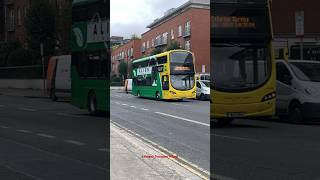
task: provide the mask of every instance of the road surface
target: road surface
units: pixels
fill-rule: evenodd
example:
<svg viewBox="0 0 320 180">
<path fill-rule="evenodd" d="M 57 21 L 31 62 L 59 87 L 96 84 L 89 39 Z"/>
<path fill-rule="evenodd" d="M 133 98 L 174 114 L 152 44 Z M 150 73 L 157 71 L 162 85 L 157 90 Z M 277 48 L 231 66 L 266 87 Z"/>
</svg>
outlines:
<svg viewBox="0 0 320 180">
<path fill-rule="evenodd" d="M 27 180 L 44 179 L 52 180 L 57 179 L 65 180 L 76 179 L 83 180 L 90 179 L 106 179 L 108 175 L 108 160 L 107 139 L 107 117 L 92 117 L 87 115 L 86 111 L 81 111 L 65 102 L 52 102 L 48 99 L 32 98 L 13 96 L 0 95 L 0 179 L 12 180 L 17 179 Z"/>
</svg>

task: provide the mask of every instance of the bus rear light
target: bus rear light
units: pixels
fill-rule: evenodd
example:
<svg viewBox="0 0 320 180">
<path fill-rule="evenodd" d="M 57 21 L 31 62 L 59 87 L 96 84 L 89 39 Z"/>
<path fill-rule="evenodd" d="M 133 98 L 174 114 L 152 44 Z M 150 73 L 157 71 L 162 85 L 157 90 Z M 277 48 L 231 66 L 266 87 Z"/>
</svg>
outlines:
<svg viewBox="0 0 320 180">
<path fill-rule="evenodd" d="M 261 101 L 264 102 L 275 98 L 276 97 L 276 93 L 275 92 L 271 92 L 273 93 L 270 93 L 264 96 Z"/>
</svg>

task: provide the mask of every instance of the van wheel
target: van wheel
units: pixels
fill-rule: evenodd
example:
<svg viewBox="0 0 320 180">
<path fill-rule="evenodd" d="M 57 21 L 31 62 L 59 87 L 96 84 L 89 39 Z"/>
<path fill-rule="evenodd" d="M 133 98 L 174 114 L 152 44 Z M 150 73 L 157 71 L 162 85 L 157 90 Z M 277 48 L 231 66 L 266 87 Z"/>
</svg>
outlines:
<svg viewBox="0 0 320 180">
<path fill-rule="evenodd" d="M 96 97 L 95 93 L 90 93 L 88 99 L 88 106 L 87 104 L 89 112 L 91 115 L 96 115 L 97 113 L 97 108 Z"/>
<path fill-rule="evenodd" d="M 295 102 L 296 103 L 291 104 L 289 108 L 289 114 L 288 119 L 290 122 L 298 124 L 303 122 L 303 114 L 301 109 L 301 105 L 299 103 Z"/>
<path fill-rule="evenodd" d="M 57 101 L 58 99 L 55 93 L 55 91 L 53 88 L 51 91 L 50 97 L 52 101 Z"/>
<path fill-rule="evenodd" d="M 158 92 L 156 92 L 155 96 L 156 100 L 160 100 L 160 93 Z"/>
<path fill-rule="evenodd" d="M 205 100 L 204 94 L 202 93 L 201 92 L 200 97 L 199 99 L 203 101 L 204 100 Z"/>
</svg>

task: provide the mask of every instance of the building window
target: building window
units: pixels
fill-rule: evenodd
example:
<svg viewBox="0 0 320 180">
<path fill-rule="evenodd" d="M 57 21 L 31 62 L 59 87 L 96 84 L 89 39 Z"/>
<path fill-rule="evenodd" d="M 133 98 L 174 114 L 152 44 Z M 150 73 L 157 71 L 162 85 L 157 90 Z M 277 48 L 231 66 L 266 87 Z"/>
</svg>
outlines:
<svg viewBox="0 0 320 180">
<path fill-rule="evenodd" d="M 182 26 L 180 24 L 178 27 L 178 37 L 182 36 Z"/>
<path fill-rule="evenodd" d="M 152 41 L 151 46 L 154 47 L 155 46 L 154 42 L 154 38 L 152 38 Z"/>
<path fill-rule="evenodd" d="M 27 15 L 27 11 L 28 11 L 27 7 L 24 7 L 24 17 L 28 16 Z"/>
<path fill-rule="evenodd" d="M 146 50 L 146 43 L 144 42 L 142 43 L 141 52 L 145 52 Z"/>
<path fill-rule="evenodd" d="M 14 31 L 15 25 L 15 16 L 14 11 L 12 8 L 9 12 L 9 16 L 8 27 L 8 31 Z"/>
<path fill-rule="evenodd" d="M 191 50 L 191 44 L 190 40 L 186 41 L 185 42 L 185 49 L 187 50 Z"/>
<path fill-rule="evenodd" d="M 167 44 L 168 38 L 168 34 L 166 31 L 164 34 L 163 32 L 162 39 L 162 44 Z"/>
<path fill-rule="evenodd" d="M 17 22 L 18 20 L 18 25 L 21 26 L 22 24 L 21 11 L 21 10 L 19 7 L 17 11 L 18 17 Z"/>
<path fill-rule="evenodd" d="M 132 57 L 133 55 L 133 49 L 132 47 L 130 51 L 132 52 L 130 53 Z"/>
<path fill-rule="evenodd" d="M 187 21 L 185 24 L 185 31 L 184 36 L 190 36 L 191 34 L 191 26 L 190 21 Z"/>
<path fill-rule="evenodd" d="M 174 31 L 175 30 L 171 29 L 171 39 L 174 39 Z"/>
<path fill-rule="evenodd" d="M 146 44 L 148 50 L 149 48 L 149 39 L 147 42 L 147 46 Z"/>
<path fill-rule="evenodd" d="M 161 35 L 157 35 L 159 36 L 156 36 L 155 42 L 155 46 L 157 46 L 161 45 Z"/>
</svg>

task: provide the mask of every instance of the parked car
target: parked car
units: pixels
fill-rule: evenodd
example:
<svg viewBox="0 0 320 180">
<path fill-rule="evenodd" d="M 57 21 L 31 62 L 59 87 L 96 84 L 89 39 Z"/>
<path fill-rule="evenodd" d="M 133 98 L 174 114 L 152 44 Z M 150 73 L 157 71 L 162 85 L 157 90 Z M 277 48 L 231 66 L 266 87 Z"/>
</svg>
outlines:
<svg viewBox="0 0 320 180">
<path fill-rule="evenodd" d="M 124 90 L 126 93 L 130 93 L 132 90 L 132 79 L 126 79 L 124 85 Z"/>
<path fill-rule="evenodd" d="M 197 80 L 196 83 L 196 97 L 201 100 L 209 100 L 210 98 L 210 81 L 206 80 Z"/>
<path fill-rule="evenodd" d="M 283 60 L 279 60 L 276 64 L 277 72 L 277 87 L 276 110 L 277 113 L 280 117 L 284 117 L 291 121 L 295 123 L 300 123 L 308 119 L 314 119 L 318 118 L 320 121 L 320 62 L 316 61 L 296 60 L 291 60 L 287 61 Z"/>
<path fill-rule="evenodd" d="M 60 56 L 55 56 L 50 58 L 48 67 L 47 76 L 47 88 L 49 92 L 50 96 L 53 101 L 57 101 L 59 97 L 60 98 L 70 98 L 71 96 L 71 70 L 70 72 L 71 66 L 71 55 L 64 55 Z"/>
</svg>

